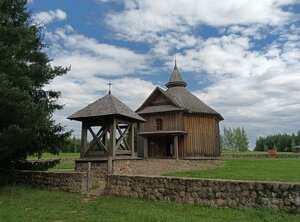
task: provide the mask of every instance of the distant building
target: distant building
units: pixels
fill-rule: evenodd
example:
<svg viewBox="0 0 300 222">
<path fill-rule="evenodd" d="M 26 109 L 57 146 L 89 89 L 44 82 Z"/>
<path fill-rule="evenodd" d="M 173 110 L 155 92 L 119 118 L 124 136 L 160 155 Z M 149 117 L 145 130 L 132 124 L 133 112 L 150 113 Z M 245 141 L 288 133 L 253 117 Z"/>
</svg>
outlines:
<svg viewBox="0 0 300 222">
<path fill-rule="evenodd" d="M 211 108 L 186 89 L 187 84 L 183 79 L 175 61 L 175 65 L 169 81 L 166 85 L 168 89 L 165 91 L 158 86 L 145 101 L 136 112 L 146 120 L 146 122 L 141 122 L 138 135 L 142 137 L 142 146 L 138 146 L 138 154 L 148 158 L 176 158 L 174 159 L 213 157 L 220 157 L 219 122 L 224 119 L 220 114 Z"/>
</svg>

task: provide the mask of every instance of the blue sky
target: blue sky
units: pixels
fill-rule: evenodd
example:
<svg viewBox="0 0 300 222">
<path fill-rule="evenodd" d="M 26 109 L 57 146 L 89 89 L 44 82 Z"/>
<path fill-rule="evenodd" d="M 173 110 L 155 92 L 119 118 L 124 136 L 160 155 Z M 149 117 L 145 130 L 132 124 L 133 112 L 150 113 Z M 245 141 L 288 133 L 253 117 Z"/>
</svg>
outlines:
<svg viewBox="0 0 300 222">
<path fill-rule="evenodd" d="M 45 41 L 50 45 L 46 50 L 54 65 L 71 66 L 71 71 L 66 75 L 55 79 L 47 88 L 61 91 L 62 96 L 59 102 L 66 105 L 63 111 L 56 112 L 54 118 L 70 129 L 74 129 L 74 135 L 80 136 L 80 124 L 65 118 L 71 114 L 108 93 L 108 81 L 113 81 L 112 93 L 133 109 L 137 109 L 157 85 L 163 88 L 168 80 L 174 65 L 174 55 L 176 51 L 177 63 L 183 77 L 188 84 L 188 89 L 206 103 L 225 117 L 220 127 L 245 127 L 253 147 L 257 137 L 277 133 L 290 133 L 300 131 L 300 0 L 262 0 L 258 1 L 244 0 L 170 0 L 166 1 L 152 0 L 88 0 L 29 0 L 28 7 L 32 12 L 32 23 L 44 24 Z"/>
</svg>

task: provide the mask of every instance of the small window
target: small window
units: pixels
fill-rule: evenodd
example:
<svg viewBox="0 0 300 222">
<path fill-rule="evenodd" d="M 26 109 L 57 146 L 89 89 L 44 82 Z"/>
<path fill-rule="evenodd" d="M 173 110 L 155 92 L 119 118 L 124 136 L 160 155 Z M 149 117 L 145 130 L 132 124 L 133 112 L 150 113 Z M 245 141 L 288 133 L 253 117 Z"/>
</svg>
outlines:
<svg viewBox="0 0 300 222">
<path fill-rule="evenodd" d="M 156 130 L 162 130 L 163 128 L 163 124 L 162 119 L 156 119 Z"/>
</svg>

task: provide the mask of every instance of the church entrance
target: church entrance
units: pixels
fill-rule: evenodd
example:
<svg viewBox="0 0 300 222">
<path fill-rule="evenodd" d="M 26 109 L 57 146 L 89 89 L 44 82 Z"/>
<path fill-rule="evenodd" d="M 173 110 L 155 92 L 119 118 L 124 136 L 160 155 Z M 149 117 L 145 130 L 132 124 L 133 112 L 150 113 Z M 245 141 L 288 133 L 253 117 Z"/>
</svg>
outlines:
<svg viewBox="0 0 300 222">
<path fill-rule="evenodd" d="M 152 137 L 148 137 L 148 156 L 154 158 L 172 158 L 173 154 L 173 138 L 170 136 L 150 136 Z"/>
</svg>

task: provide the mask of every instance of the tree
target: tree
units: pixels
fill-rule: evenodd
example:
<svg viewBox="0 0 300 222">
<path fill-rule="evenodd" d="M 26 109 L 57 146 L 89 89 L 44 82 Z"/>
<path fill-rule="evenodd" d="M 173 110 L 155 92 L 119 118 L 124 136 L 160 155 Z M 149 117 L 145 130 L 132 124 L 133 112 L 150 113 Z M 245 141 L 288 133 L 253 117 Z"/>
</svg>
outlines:
<svg viewBox="0 0 300 222">
<path fill-rule="evenodd" d="M 70 132 L 63 132 L 63 128 L 60 124 L 56 124 L 52 117 L 54 111 L 63 108 L 57 102 L 61 92 L 51 91 L 47 91 L 43 88 L 54 78 L 64 74 L 70 69 L 57 66 L 53 68 L 50 64 L 50 60 L 43 50 L 46 46 L 42 42 L 41 28 L 30 23 L 30 14 L 26 8 L 26 0 L 1 0 L 0 3 L 0 101 L 0 165 L 11 163 L 12 161 L 25 159 L 29 155 L 36 154 L 40 155 L 44 151 L 48 151 L 54 153 L 58 153 L 60 147 L 62 147 Z"/>
<path fill-rule="evenodd" d="M 237 147 L 239 151 L 246 151 L 248 150 L 249 142 L 248 138 L 246 134 L 246 132 L 242 126 L 242 129 L 239 127 L 234 130 L 235 134 L 236 147 Z"/>
<path fill-rule="evenodd" d="M 242 126 L 242 128 L 238 127 L 239 128 L 232 128 L 234 129 L 224 127 L 223 135 L 221 136 L 222 140 L 222 148 L 227 149 L 234 151 L 246 151 L 248 150 L 249 142 L 246 132 Z"/>
<path fill-rule="evenodd" d="M 291 135 L 287 134 L 286 133 L 282 134 L 269 135 L 265 137 L 259 137 L 256 142 L 256 146 L 254 150 L 257 151 L 266 151 L 272 149 L 282 152 L 282 151 L 286 151 L 291 152 L 295 146 L 297 146 L 300 137 L 299 130 L 296 136 L 293 132 Z"/>
</svg>

